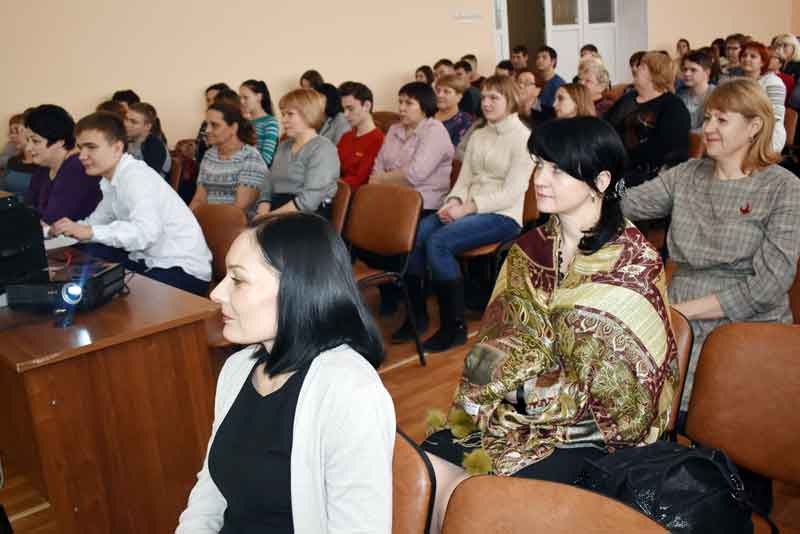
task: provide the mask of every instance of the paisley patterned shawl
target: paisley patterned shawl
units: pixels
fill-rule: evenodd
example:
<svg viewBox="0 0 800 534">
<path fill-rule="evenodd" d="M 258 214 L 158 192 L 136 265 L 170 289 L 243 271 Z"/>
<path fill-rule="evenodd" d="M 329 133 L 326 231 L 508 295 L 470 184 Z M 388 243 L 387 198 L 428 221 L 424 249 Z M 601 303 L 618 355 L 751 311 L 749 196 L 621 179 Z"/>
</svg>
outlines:
<svg viewBox="0 0 800 534">
<path fill-rule="evenodd" d="M 450 412 L 451 421 L 468 414 L 476 421 L 478 430 L 460 441 L 467 446 L 480 444 L 489 455 L 494 473 L 508 475 L 550 455 L 555 447 L 594 446 L 609 448 L 642 445 L 655 441 L 668 424 L 677 375 L 676 345 L 670 328 L 664 271 L 659 255 L 629 221 L 621 235 L 590 256 L 578 253 L 563 280 L 558 281 L 557 268 L 560 232 L 556 217 L 551 218 L 550 222 L 522 236 L 512 248 L 500 274 L 482 322 L 477 344 L 466 357 L 464 371 Z"/>
</svg>

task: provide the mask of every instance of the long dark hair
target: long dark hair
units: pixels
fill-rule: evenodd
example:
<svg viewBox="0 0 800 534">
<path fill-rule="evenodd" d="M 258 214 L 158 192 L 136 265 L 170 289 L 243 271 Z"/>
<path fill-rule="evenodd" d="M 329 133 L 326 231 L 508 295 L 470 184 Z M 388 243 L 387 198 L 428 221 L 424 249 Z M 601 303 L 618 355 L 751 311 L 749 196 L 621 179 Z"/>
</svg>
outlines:
<svg viewBox="0 0 800 534">
<path fill-rule="evenodd" d="M 623 175 L 626 162 L 626 153 L 624 145 L 613 127 L 604 120 L 594 117 L 575 117 L 575 118 L 551 120 L 538 125 L 533 131 L 528 141 L 528 151 L 542 160 L 554 163 L 558 168 L 588 185 L 593 190 L 599 193 L 595 180 L 601 172 L 606 171 L 610 174 L 610 183 L 602 196 L 602 206 L 600 218 L 596 225 L 585 233 L 579 244 L 579 250 L 588 254 L 595 252 L 623 231 L 625 223 L 620 204 L 620 197 L 617 191 L 617 183 Z"/>
<path fill-rule="evenodd" d="M 221 113 L 226 124 L 231 125 L 238 124 L 237 137 L 242 143 L 254 146 L 256 143 L 256 135 L 255 130 L 251 123 L 242 114 L 240 107 L 224 102 L 216 101 L 207 109 L 217 111 Z"/>
<path fill-rule="evenodd" d="M 376 369 L 384 359 L 383 339 L 369 312 L 363 302 L 352 275 L 350 256 L 343 242 L 328 221 L 314 214 L 295 213 L 270 217 L 258 224 L 255 230 L 255 239 L 266 262 L 280 273 L 277 330 L 272 350 L 260 349 L 253 356 L 266 363 L 266 373 L 273 375 L 301 369 L 324 351 L 346 344 L 362 355 Z"/>
<path fill-rule="evenodd" d="M 261 95 L 261 108 L 269 115 L 274 115 L 272 103 L 269 90 L 265 82 L 260 80 L 250 79 L 243 82 L 240 86 L 246 87 L 255 93 Z"/>
<path fill-rule="evenodd" d="M 326 117 L 333 118 L 339 113 L 343 111 L 339 90 L 331 84 L 327 83 L 324 83 L 319 86 L 314 88 L 326 98 L 325 111 Z"/>
</svg>

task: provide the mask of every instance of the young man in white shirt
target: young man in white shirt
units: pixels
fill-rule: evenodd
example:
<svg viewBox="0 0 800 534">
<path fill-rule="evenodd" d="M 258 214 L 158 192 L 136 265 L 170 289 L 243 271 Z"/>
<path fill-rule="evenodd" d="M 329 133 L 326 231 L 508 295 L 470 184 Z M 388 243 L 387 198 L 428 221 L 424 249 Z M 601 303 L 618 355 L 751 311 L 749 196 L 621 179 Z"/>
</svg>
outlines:
<svg viewBox="0 0 800 534">
<path fill-rule="evenodd" d="M 211 255 L 197 220 L 182 200 L 160 175 L 143 162 L 126 153 L 126 132 L 122 120 L 116 115 L 104 112 L 97 112 L 81 119 L 76 126 L 76 137 L 80 160 L 89 175 L 102 176 L 101 187 L 103 197 L 95 210 L 86 219 L 76 222 L 64 217 L 53 224 L 50 232 L 54 235 L 64 234 L 91 244 L 86 248 L 90 254 L 122 263 L 127 269 L 167 284 L 202 296 L 206 295 L 211 277 Z"/>
</svg>

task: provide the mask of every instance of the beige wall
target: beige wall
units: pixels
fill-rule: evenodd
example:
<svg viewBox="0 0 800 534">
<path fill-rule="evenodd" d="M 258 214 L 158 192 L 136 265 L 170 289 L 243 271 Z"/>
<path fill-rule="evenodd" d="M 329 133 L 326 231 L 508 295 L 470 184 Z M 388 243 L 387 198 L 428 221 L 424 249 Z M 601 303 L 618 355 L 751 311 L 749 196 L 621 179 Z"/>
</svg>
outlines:
<svg viewBox="0 0 800 534">
<path fill-rule="evenodd" d="M 4 52 L 14 51 L 0 59 L 5 76 L 0 87 L 0 142 L 5 143 L 7 118 L 29 106 L 50 102 L 65 106 L 76 119 L 89 112 L 116 89 L 131 88 L 157 108 L 171 145 L 180 138 L 194 137 L 203 115 L 203 89 L 212 82 L 225 81 L 234 86 L 251 77 L 266 80 L 276 104 L 281 95 L 295 86 L 302 71 L 314 67 L 335 85 L 350 78 L 367 83 L 376 92 L 376 109 L 395 109 L 396 92 L 404 82 L 413 80 L 415 67 L 432 63 L 442 56 L 456 58 L 471 52 L 477 54 L 482 72 L 491 72 L 495 63 L 491 2 L 484 0 L 407 0 L 397 3 L 350 0 L 298 2 L 191 0 L 161 1 L 83 0 L 76 2 L 42 0 L 35 2 L 16 2 L 10 16 L 3 19 Z M 456 15 L 466 15 L 472 22 L 457 22 Z"/>
<path fill-rule="evenodd" d="M 677 39 L 681 37 L 687 38 L 693 47 L 708 46 L 713 39 L 737 32 L 751 35 L 756 39 L 768 43 L 775 34 L 788 32 L 792 29 L 793 3 L 797 5 L 797 0 L 766 0 L 762 1 L 744 0 L 648 0 L 649 35 L 649 48 L 654 49 L 665 49 L 673 55 Z"/>
</svg>

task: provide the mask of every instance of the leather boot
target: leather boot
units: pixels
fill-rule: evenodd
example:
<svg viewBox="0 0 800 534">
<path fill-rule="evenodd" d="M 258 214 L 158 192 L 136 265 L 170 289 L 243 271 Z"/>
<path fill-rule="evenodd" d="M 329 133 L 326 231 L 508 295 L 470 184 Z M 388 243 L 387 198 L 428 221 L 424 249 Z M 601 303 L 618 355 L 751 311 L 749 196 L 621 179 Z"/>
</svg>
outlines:
<svg viewBox="0 0 800 534">
<path fill-rule="evenodd" d="M 411 312 L 414 316 L 417 334 L 421 336 L 426 332 L 429 324 L 429 320 L 423 283 L 423 279 L 417 276 L 411 275 L 405 276 L 405 283 L 411 305 Z M 391 335 L 391 343 L 396 344 L 403 343 L 414 340 L 414 330 L 407 315 L 405 320 L 401 327 Z"/>
<path fill-rule="evenodd" d="M 442 352 L 466 343 L 467 337 L 467 331 L 465 319 L 464 286 L 462 278 L 453 281 L 441 282 L 435 282 L 434 286 L 439 305 L 440 328 L 433 336 L 424 342 L 423 347 L 426 352 Z"/>
</svg>

